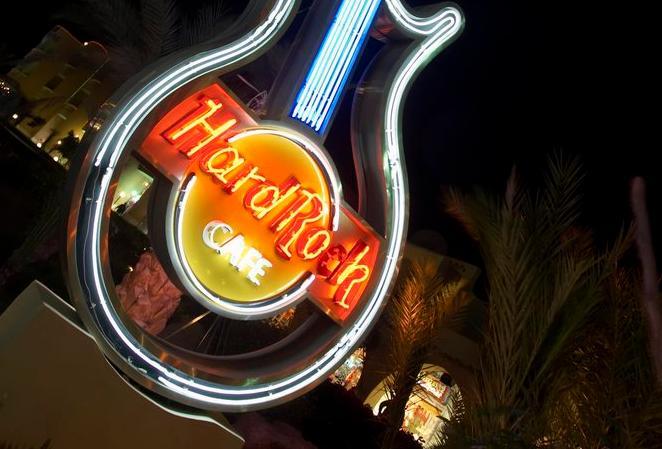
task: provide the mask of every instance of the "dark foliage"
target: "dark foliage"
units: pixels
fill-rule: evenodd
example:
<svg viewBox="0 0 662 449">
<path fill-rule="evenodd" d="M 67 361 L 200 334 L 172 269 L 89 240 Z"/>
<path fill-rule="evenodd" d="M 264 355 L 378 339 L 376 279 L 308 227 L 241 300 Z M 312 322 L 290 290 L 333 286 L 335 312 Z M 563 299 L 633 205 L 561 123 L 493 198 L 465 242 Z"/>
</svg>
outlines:
<svg viewBox="0 0 662 449">
<path fill-rule="evenodd" d="M 13 299 L 35 279 L 41 281 L 56 293 L 64 298 L 68 297 L 62 271 L 59 249 L 62 245 L 63 234 L 60 227 L 65 200 L 63 194 L 66 173 L 65 169 L 42 151 L 32 151 L 29 146 L 24 147 L 3 127 L 0 131 L 0 199 L 5 210 L 11 210 L 12 220 L 3 220 L 0 225 L 0 233 L 5 237 L 0 243 L 0 312 L 6 308 Z M 116 279 L 121 279 L 129 265 L 133 265 L 148 243 L 147 237 L 113 213 L 110 224 L 109 239 L 111 250 L 111 270 Z"/>
<path fill-rule="evenodd" d="M 79 143 L 79 139 L 75 136 L 73 131 L 71 129 L 67 135 L 61 140 L 61 144 L 57 148 L 66 159 L 71 160 L 74 156 L 78 148 Z"/>
<path fill-rule="evenodd" d="M 352 391 L 348 391 L 342 386 L 326 381 L 314 390 L 302 397 L 282 406 L 266 411 L 262 413 L 270 419 L 283 421 L 300 430 L 304 438 L 315 445 L 319 449 L 380 449 L 383 436 L 389 426 L 384 420 L 374 416 L 368 406 L 364 404 Z M 396 435 L 394 447 L 400 449 L 421 449 L 420 444 L 408 433 L 401 431 Z"/>
</svg>

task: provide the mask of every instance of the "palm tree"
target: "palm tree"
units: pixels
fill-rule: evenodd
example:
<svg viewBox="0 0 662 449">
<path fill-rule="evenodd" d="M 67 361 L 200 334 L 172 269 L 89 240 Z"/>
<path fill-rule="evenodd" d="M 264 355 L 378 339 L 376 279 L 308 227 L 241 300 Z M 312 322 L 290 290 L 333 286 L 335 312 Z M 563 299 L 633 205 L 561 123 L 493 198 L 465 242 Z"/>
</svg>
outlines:
<svg viewBox="0 0 662 449">
<path fill-rule="evenodd" d="M 205 6 L 193 12 L 183 12 L 176 0 L 140 0 L 136 2 L 128 0 L 80 0 L 79 3 L 71 4 L 55 18 L 70 22 L 102 43 L 108 49 L 111 71 L 118 81 L 123 81 L 160 57 L 213 38 L 230 25 L 232 17 L 223 6 L 222 1 L 212 0 Z"/>
<path fill-rule="evenodd" d="M 385 409 L 380 412 L 390 426 L 384 438 L 383 448 L 390 449 L 395 443 L 395 439 L 403 421 L 407 404 L 414 389 L 424 375 L 423 367 L 434 349 L 435 336 L 442 327 L 454 327 L 463 321 L 463 312 L 469 301 L 469 295 L 462 291 L 460 282 L 444 280 L 433 261 L 413 262 L 408 272 L 403 273 L 403 278 L 388 306 L 386 313 L 387 332 L 389 339 L 389 348 L 386 365 L 389 369 L 389 373 L 384 373 L 387 399 Z"/>
<path fill-rule="evenodd" d="M 649 335 L 649 350 L 652 359 L 658 385 L 662 388 L 662 297 L 659 292 L 658 286 L 659 282 L 654 251 L 646 201 L 646 187 L 643 178 L 638 177 L 633 180 L 631 190 L 631 201 L 636 230 L 636 244 L 642 268 L 642 291 L 641 296 L 644 313 L 648 327 Z"/>
<path fill-rule="evenodd" d="M 547 431 L 549 440 L 556 442 L 558 447 L 576 447 L 600 449 L 605 447 L 630 449 L 662 447 L 662 391 L 656 386 L 653 364 L 646 351 L 647 331 L 640 303 L 641 293 L 641 276 L 631 269 L 619 268 L 610 277 L 605 286 L 605 298 L 590 324 L 580 335 L 576 347 L 559 369 L 552 385 L 546 417 L 549 424 Z"/>
<path fill-rule="evenodd" d="M 503 198 L 478 190 L 466 195 L 452 189 L 447 198 L 447 208 L 477 241 L 482 254 L 488 286 L 488 321 L 481 346 L 481 369 L 476 372 L 472 391 L 465 395 L 443 438 L 443 447 L 536 447 L 550 443 L 555 435 L 552 423 L 557 414 L 554 402 L 578 373 L 569 368 L 586 343 L 585 335 L 607 298 L 605 290 L 630 237 L 622 234 L 611 249 L 599 253 L 594 247 L 590 233 L 578 225 L 582 171 L 578 161 L 557 158 L 549 162 L 549 171 L 539 192 L 529 193 L 523 190 L 514 171 Z"/>
</svg>

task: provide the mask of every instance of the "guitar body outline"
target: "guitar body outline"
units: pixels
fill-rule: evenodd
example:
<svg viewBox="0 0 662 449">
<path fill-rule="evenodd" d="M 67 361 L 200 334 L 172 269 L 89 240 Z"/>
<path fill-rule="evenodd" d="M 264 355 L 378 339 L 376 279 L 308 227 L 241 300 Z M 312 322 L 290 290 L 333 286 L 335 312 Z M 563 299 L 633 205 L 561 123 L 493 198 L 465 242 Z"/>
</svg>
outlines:
<svg viewBox="0 0 662 449">
<path fill-rule="evenodd" d="M 279 404 L 308 391 L 318 384 L 358 346 L 382 311 L 393 284 L 406 239 L 408 208 L 408 198 L 402 139 L 402 114 L 404 99 L 417 74 L 462 31 L 464 23 L 460 10 L 452 4 L 443 4 L 432 16 L 416 16 L 399 0 L 383 0 L 381 10 L 392 26 L 393 40 L 382 49 L 364 75 L 354 99 L 351 130 L 359 193 L 358 213 L 367 220 L 384 239 L 377 270 L 372 276 L 360 309 L 344 328 L 334 330 L 311 320 L 299 334 L 285 338 L 292 347 L 277 352 L 269 359 L 225 360 L 245 369 L 243 382 L 219 369 L 219 378 L 228 380 L 223 383 L 197 376 L 196 357 L 189 365 L 178 363 L 183 354 L 148 339 L 138 339 L 113 305 L 115 294 L 108 268 L 107 227 L 113 176 L 133 145 L 143 140 L 160 115 L 193 92 L 216 81 L 220 75 L 249 63 L 269 50 L 287 29 L 298 9 L 299 0 L 253 0 L 248 6 L 237 27 L 216 41 L 235 38 L 219 47 L 217 42 L 203 44 L 163 58 L 126 83 L 108 102 L 113 106 L 98 132 L 86 134 L 84 142 L 88 149 L 72 189 L 70 211 L 67 221 L 67 267 L 69 286 L 79 314 L 105 355 L 134 381 L 162 395 L 186 404 L 209 410 L 246 411 Z M 276 360 L 286 360 L 290 364 L 286 375 L 263 374 L 265 360 L 276 365 Z M 286 126 L 323 146 L 324 135 L 318 135 L 303 125 L 287 121 Z M 378 122 L 369 129 L 363 124 Z M 250 30 L 236 37 L 240 29 Z M 303 348 L 304 340 L 312 349 Z"/>
</svg>

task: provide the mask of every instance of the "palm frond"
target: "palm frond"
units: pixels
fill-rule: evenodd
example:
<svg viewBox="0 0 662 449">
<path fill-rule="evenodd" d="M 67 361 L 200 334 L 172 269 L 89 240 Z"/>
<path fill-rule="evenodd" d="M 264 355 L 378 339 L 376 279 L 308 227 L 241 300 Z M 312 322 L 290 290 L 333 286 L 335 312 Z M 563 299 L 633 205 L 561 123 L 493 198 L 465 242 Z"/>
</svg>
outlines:
<svg viewBox="0 0 662 449">
<path fill-rule="evenodd" d="M 436 335 L 441 327 L 456 326 L 461 322 L 469 297 L 461 292 L 462 284 L 458 281 L 445 279 L 440 275 L 437 265 L 430 261 L 422 263 L 412 262 L 408 271 L 403 272 L 403 278 L 389 304 L 386 314 L 386 318 L 390 343 L 387 364 L 389 373 L 384 373 L 388 407 L 383 413 L 390 424 L 390 429 L 385 436 L 384 447 L 388 448 L 394 441 L 394 436 L 401 425 L 407 403 L 415 387 L 425 373 L 421 370 L 428 360 L 433 349 Z"/>
<path fill-rule="evenodd" d="M 481 368 L 476 374 L 476 393 L 465 404 L 465 412 L 459 421 L 474 442 L 520 441 L 526 444 L 553 444 L 557 441 L 596 441 L 580 423 L 587 422 L 600 433 L 610 424 L 607 415 L 589 412 L 592 408 L 582 395 L 595 398 L 599 391 L 596 373 L 610 372 L 604 366 L 603 356 L 610 354 L 609 340 L 587 338 L 594 329 L 595 316 L 601 314 L 606 304 L 605 286 L 617 267 L 617 262 L 631 242 L 631 232 L 622 232 L 612 247 L 601 253 L 595 250 L 590 233 L 577 224 L 580 208 L 580 189 L 584 175 L 579 160 L 559 157 L 549 160 L 549 171 L 540 191 L 525 191 L 519 184 L 515 170 L 508 182 L 504 199 L 479 190 L 467 195 L 452 191 L 446 198 L 447 210 L 458 219 L 479 243 L 489 287 L 488 319 L 481 350 Z M 551 430 L 549 422 L 562 423 L 563 432 Z M 573 381 L 585 386 L 584 390 L 574 388 Z M 586 444 L 571 447 L 592 447 Z"/>
<path fill-rule="evenodd" d="M 140 3 L 140 14 L 143 30 L 141 34 L 141 42 L 145 49 L 145 52 L 153 59 L 176 50 L 180 43 L 178 37 L 181 25 L 179 23 L 180 15 L 174 0 L 142 0 Z"/>
<path fill-rule="evenodd" d="M 213 2 L 191 15 L 183 16 L 175 0 L 79 0 L 54 17 L 60 20 L 65 20 L 76 25 L 101 42 L 108 50 L 110 57 L 109 67 L 113 70 L 112 76 L 122 82 L 158 57 L 212 38 L 228 25 L 229 18 L 221 2 Z"/>
<path fill-rule="evenodd" d="M 582 165 L 577 157 L 568 160 L 559 152 L 548 160 L 548 172 L 545 177 L 545 185 L 541 198 L 542 206 L 541 210 L 551 232 L 558 231 L 562 233 L 567 229 L 575 225 L 579 216 L 581 197 L 580 192 L 585 176 Z"/>
<path fill-rule="evenodd" d="M 137 32 L 142 30 L 142 24 L 137 10 L 133 4 L 125 0 L 82 0 L 77 9 L 70 18 L 93 35 L 99 36 L 104 44 L 110 47 L 127 46 L 139 46 L 140 42 Z"/>
<path fill-rule="evenodd" d="M 221 1 L 218 1 L 207 5 L 197 11 L 184 19 L 180 35 L 180 40 L 184 46 L 190 46 L 213 39 L 225 30 L 231 25 L 229 16 L 226 9 Z"/>
<path fill-rule="evenodd" d="M 606 301 L 587 330 L 578 336 L 575 352 L 570 358 L 570 362 L 558 370 L 551 409 L 548 414 L 551 426 L 560 441 L 582 447 L 616 447 L 623 448 L 660 447 L 662 443 L 662 391 L 656 389 L 652 374 L 650 359 L 646 356 L 645 347 L 646 337 L 638 302 L 639 291 L 638 276 L 630 271 L 619 268 L 612 273 L 606 283 Z"/>
</svg>

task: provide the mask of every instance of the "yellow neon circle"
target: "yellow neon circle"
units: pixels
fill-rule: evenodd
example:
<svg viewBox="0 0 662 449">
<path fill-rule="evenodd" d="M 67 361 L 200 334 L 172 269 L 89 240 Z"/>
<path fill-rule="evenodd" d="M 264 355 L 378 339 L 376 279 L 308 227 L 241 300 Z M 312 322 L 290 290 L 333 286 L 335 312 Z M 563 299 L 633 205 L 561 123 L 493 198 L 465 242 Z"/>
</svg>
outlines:
<svg viewBox="0 0 662 449">
<path fill-rule="evenodd" d="M 222 178 L 230 180 L 251 164 L 258 169 L 256 174 L 279 187 L 293 175 L 301 185 L 301 189 L 259 220 L 243 205 L 246 193 L 261 182 L 251 178 L 233 193 L 227 193 L 222 183 L 214 175 L 202 170 L 198 161 L 193 162 L 189 171 L 196 176 L 196 181 L 188 192 L 180 223 L 181 242 L 185 259 L 195 277 L 209 291 L 225 299 L 241 303 L 252 303 L 276 298 L 297 284 L 315 270 L 316 260 L 302 260 L 292 244 L 292 256 L 289 261 L 276 253 L 275 246 L 276 239 L 285 231 L 277 232 L 270 229 L 270 224 L 303 195 L 302 190 L 318 194 L 328 213 L 310 225 L 329 229 L 331 197 L 327 179 L 316 161 L 302 146 L 282 135 L 269 132 L 265 133 L 240 135 L 230 143 L 213 148 L 209 152 L 220 151 L 230 145 L 244 161 Z M 250 263 L 239 269 L 231 263 L 232 255 L 238 253 L 231 251 L 230 246 L 236 249 L 242 245 L 235 240 L 231 245 L 228 241 L 238 235 L 243 237 L 242 257 L 248 255 L 251 249 L 258 251 L 272 266 L 265 268 L 263 276 L 250 276 Z M 215 230 L 213 241 L 229 253 L 220 255 L 204 241 L 203 235 L 209 224 L 214 222 L 226 225 Z M 246 261 L 254 263 L 257 259 L 253 251 Z M 216 158 L 222 163 L 226 158 Z"/>
</svg>

